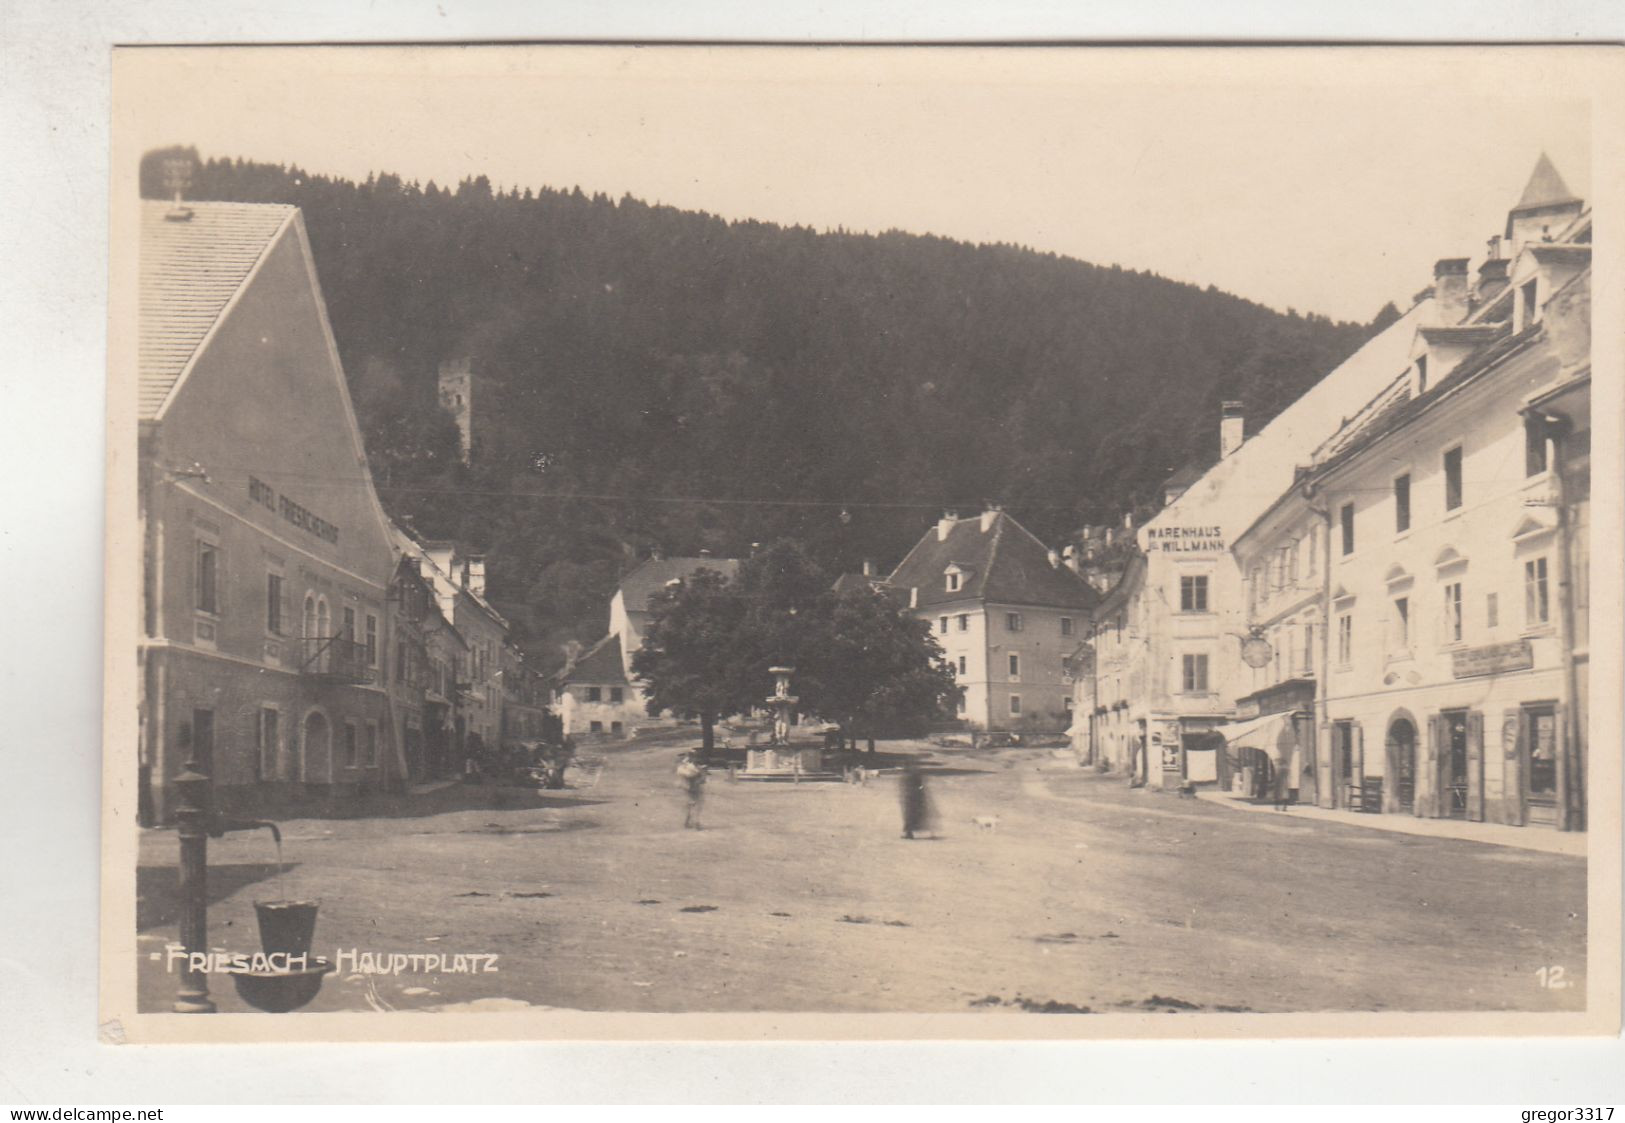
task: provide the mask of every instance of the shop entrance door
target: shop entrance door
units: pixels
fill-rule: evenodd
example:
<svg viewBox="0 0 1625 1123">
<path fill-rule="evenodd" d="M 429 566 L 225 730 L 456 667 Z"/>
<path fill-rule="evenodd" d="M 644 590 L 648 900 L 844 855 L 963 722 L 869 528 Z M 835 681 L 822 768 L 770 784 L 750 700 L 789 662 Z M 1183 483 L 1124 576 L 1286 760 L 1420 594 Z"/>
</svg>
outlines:
<svg viewBox="0 0 1625 1123">
<path fill-rule="evenodd" d="M 1558 731 L 1555 707 L 1549 704 L 1526 706 L 1523 711 L 1524 731 L 1523 741 L 1525 757 L 1522 770 L 1525 780 L 1525 799 L 1529 824 L 1555 826 L 1557 821 L 1557 771 Z"/>
<path fill-rule="evenodd" d="M 1444 711 L 1443 716 L 1447 740 L 1446 750 L 1441 759 L 1441 788 L 1445 796 L 1445 818 L 1467 819 L 1468 773 L 1467 711 Z"/>
<path fill-rule="evenodd" d="M 1398 718 L 1391 724 L 1388 732 L 1387 755 L 1394 788 L 1396 809 L 1404 813 L 1413 813 L 1415 806 L 1415 789 L 1417 758 L 1417 741 L 1415 726 L 1406 718 Z"/>
<path fill-rule="evenodd" d="M 1353 784 L 1354 762 L 1353 723 L 1349 721 L 1338 721 L 1333 724 L 1332 747 L 1333 807 L 1348 807 L 1350 800 L 1350 790 Z"/>
</svg>

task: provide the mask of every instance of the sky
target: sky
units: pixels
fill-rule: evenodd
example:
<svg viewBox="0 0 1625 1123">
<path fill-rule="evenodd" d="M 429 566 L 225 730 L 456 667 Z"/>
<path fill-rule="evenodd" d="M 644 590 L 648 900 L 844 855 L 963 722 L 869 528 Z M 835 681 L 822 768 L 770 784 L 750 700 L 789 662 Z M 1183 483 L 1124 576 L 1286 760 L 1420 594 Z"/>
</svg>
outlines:
<svg viewBox="0 0 1625 1123">
<path fill-rule="evenodd" d="M 727 216 L 866 232 L 897 229 L 974 241 L 1008 242 L 1224 289 L 1273 307 L 1367 322 L 1388 300 L 1403 308 L 1442 257 L 1481 257 L 1544 150 L 1577 194 L 1589 196 L 1591 112 L 1569 84 L 1560 52 L 1527 48 L 1242 50 L 1050 49 L 440 47 L 140 49 L 115 54 L 115 168 L 131 168 L 144 149 L 193 143 L 204 156 L 240 156 L 360 179 L 377 170 L 444 185 L 483 173 L 499 186 L 580 188 Z"/>
</svg>

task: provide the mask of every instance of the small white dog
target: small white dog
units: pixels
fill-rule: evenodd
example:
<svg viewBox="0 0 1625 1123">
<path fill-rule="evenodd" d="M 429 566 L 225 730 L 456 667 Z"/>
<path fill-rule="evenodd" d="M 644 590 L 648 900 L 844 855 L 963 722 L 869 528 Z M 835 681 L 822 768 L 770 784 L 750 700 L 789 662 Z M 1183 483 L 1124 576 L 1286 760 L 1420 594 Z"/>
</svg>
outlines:
<svg viewBox="0 0 1625 1123">
<path fill-rule="evenodd" d="M 974 816 L 971 821 L 979 831 L 996 831 L 1000 820 L 998 815 Z"/>
</svg>

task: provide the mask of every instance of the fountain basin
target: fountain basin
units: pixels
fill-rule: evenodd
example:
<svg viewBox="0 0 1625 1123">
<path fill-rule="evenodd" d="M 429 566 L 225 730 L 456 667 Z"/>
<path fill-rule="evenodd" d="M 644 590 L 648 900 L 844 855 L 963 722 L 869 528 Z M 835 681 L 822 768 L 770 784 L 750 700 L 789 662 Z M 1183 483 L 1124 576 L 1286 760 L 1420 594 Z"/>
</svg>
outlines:
<svg viewBox="0 0 1625 1123">
<path fill-rule="evenodd" d="M 306 968 L 290 971 L 233 971 L 229 973 L 240 997 L 251 1006 L 262 1011 L 278 1013 L 296 1010 L 308 1004 L 318 994 L 326 975 L 334 970 L 332 962 L 318 957 Z"/>
<path fill-rule="evenodd" d="M 280 953 L 295 957 L 307 954 L 311 949 L 319 903 L 307 900 L 299 901 L 254 901 L 263 951 L 268 954 Z"/>
</svg>

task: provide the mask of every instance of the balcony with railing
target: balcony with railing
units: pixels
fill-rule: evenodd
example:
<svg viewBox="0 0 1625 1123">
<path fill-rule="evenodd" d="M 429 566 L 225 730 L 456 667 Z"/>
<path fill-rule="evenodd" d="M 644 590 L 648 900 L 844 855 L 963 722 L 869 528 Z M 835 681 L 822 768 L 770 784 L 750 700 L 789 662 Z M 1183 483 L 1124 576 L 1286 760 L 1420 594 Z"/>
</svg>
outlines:
<svg viewBox="0 0 1625 1123">
<path fill-rule="evenodd" d="M 371 665 L 366 644 L 341 636 L 326 637 L 307 637 L 300 640 L 300 676 L 312 681 L 332 684 L 359 685 L 374 682 L 375 670 Z"/>
</svg>

